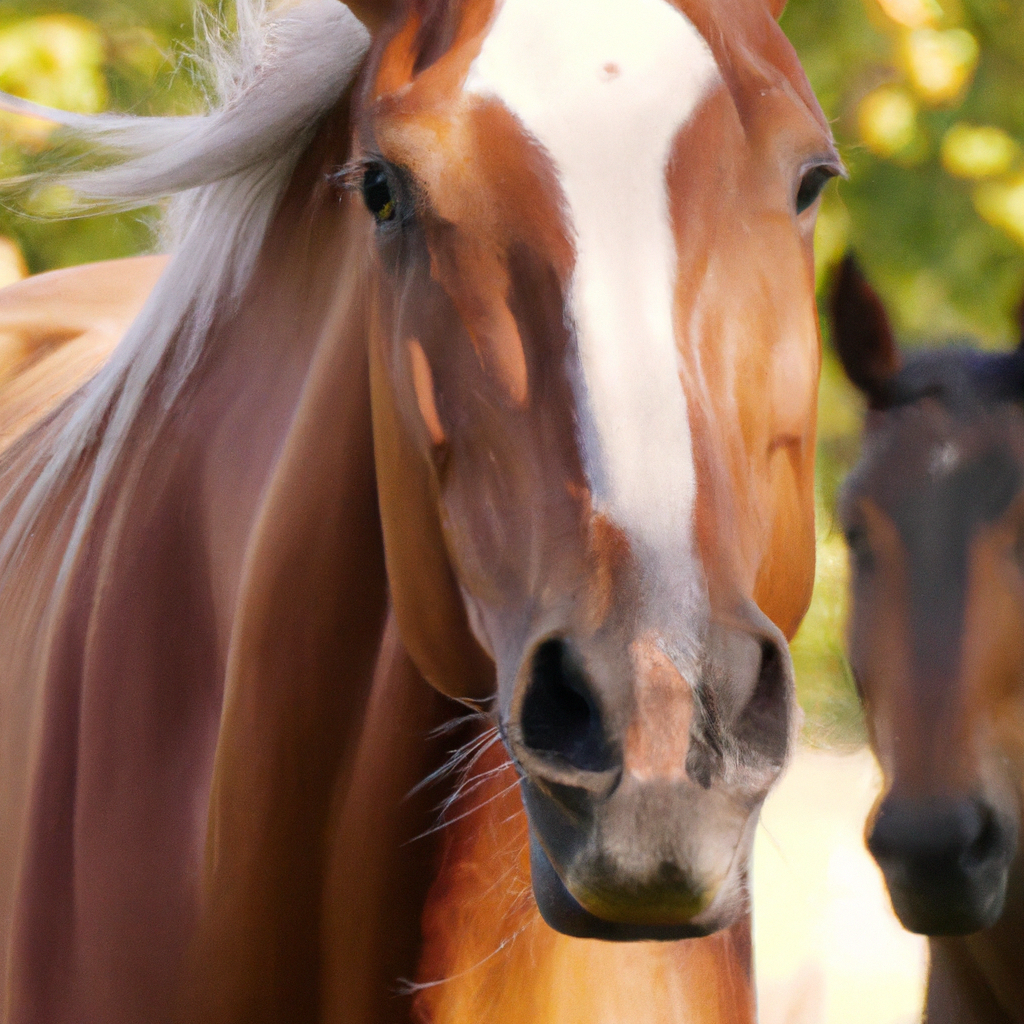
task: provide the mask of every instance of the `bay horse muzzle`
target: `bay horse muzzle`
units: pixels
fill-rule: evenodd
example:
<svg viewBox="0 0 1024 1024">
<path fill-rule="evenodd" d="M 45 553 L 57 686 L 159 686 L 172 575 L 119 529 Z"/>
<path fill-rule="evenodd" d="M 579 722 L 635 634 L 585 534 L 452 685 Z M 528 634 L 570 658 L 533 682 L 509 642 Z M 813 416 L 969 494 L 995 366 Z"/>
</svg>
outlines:
<svg viewBox="0 0 1024 1024">
<path fill-rule="evenodd" d="M 610 666 L 566 636 L 548 636 L 533 648 L 525 664 L 506 728 L 506 741 L 522 777 L 522 791 L 530 825 L 533 888 L 542 915 L 557 930 L 574 936 L 620 940 L 679 939 L 707 934 L 731 923 L 746 907 L 747 863 L 760 805 L 784 764 L 793 719 L 792 670 L 785 640 L 758 620 L 757 629 L 712 627 L 695 685 L 685 679 L 651 633 L 629 645 L 629 657 Z"/>
<path fill-rule="evenodd" d="M 1003 913 L 1010 867 L 1017 849 L 1017 824 L 1013 818 L 999 811 L 983 798 L 904 798 L 890 796 L 882 802 L 867 835 L 867 844 L 885 876 L 895 912 L 907 930 L 928 935 L 967 935 L 993 925 Z"/>
</svg>

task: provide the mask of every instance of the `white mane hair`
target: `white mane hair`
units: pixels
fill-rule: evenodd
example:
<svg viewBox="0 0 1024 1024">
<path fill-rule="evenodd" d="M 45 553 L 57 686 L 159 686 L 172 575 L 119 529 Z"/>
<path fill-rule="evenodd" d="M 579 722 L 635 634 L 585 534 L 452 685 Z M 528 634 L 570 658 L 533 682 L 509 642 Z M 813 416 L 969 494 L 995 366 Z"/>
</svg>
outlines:
<svg viewBox="0 0 1024 1024">
<path fill-rule="evenodd" d="M 140 208 L 169 198 L 162 233 L 173 257 L 148 300 L 106 364 L 84 388 L 42 462 L 26 471 L 38 473 L 0 543 L 0 570 L 9 566 L 47 503 L 91 448 L 96 460 L 60 573 L 67 573 L 107 478 L 159 370 L 166 378 L 163 406 L 168 408 L 198 362 L 215 321 L 231 311 L 251 275 L 266 234 L 297 161 L 310 142 L 318 124 L 353 81 L 370 42 L 366 29 L 339 0 L 307 0 L 274 14 L 264 0 L 237 0 L 237 33 L 228 45 L 207 31 L 206 59 L 215 97 L 208 114 L 181 117 L 87 116 L 57 111 L 0 93 L 0 109 L 50 120 L 109 162 L 96 170 L 69 170 L 41 177 L 44 184 L 59 183 L 73 190 L 78 210 Z M 0 504 L 0 510 L 21 488 L 16 480 Z"/>
</svg>

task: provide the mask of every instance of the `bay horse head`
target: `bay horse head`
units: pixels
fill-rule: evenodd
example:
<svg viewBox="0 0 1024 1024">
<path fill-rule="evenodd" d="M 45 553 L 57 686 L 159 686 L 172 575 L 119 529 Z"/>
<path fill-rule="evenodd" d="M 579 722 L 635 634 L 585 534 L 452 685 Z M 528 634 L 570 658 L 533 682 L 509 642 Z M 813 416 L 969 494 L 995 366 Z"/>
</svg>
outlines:
<svg viewBox="0 0 1024 1024">
<path fill-rule="evenodd" d="M 995 355 L 951 348 L 926 351 L 905 360 L 895 343 L 884 308 L 850 258 L 839 272 L 832 299 L 834 342 L 847 375 L 869 401 L 862 457 L 846 483 L 839 511 L 850 550 L 852 602 L 848 638 L 850 664 L 865 707 L 870 739 L 884 772 L 884 792 L 868 825 L 868 845 L 883 871 L 896 912 L 907 929 L 931 935 L 967 934 L 993 925 L 1001 915 L 1018 843 L 1024 756 L 1024 351 Z"/>
<path fill-rule="evenodd" d="M 766 0 L 502 0 L 421 0 L 401 5 L 368 0 L 353 7 L 375 35 L 353 102 L 354 150 L 335 181 L 361 196 L 373 254 L 368 277 L 374 442 L 391 595 L 403 641 L 426 679 L 453 698 L 490 704 L 520 779 L 530 827 L 534 890 L 547 922 L 571 935 L 617 939 L 675 938 L 709 933 L 744 912 L 749 854 L 760 805 L 785 761 L 796 718 L 788 643 L 809 602 L 814 563 L 813 468 L 819 342 L 814 306 L 812 236 L 820 189 L 841 167 L 825 120 Z"/>
</svg>

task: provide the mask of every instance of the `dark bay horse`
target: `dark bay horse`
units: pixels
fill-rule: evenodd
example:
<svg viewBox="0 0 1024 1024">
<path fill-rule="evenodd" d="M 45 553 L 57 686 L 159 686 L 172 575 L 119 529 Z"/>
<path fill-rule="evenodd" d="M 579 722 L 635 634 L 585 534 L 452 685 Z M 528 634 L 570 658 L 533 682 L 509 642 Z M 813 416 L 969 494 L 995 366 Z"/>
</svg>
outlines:
<svg viewBox="0 0 1024 1024">
<path fill-rule="evenodd" d="M 863 456 L 845 486 L 839 510 L 851 553 L 852 603 L 848 640 L 850 661 L 866 712 L 870 739 L 884 772 L 884 793 L 868 826 L 868 846 L 884 873 L 895 911 L 908 929 L 932 936 L 926 1015 L 929 1024 L 1009 1024 L 1024 1021 L 1024 864 L 1019 839 L 1024 791 L 1024 347 L 1007 354 L 985 354 L 969 349 L 935 349 L 904 359 L 894 341 L 884 308 L 850 259 L 839 273 L 831 301 L 835 346 L 849 378 L 868 398 Z"/>
<path fill-rule="evenodd" d="M 811 245 L 818 192 L 839 167 L 828 128 L 768 0 L 364 0 L 349 10 L 333 0 L 307 0 L 272 18 L 241 4 L 236 55 L 217 60 L 223 104 L 205 117 L 156 120 L 47 114 L 95 145 L 105 166 L 63 179 L 87 202 L 127 207 L 171 195 L 172 262 L 101 372 L 6 451 L 0 473 L 0 912 L 7 1021 L 290 1021 L 572 1022 L 581 1018 L 654 1022 L 753 1021 L 746 878 L 759 807 L 787 757 L 795 715 L 788 645 L 809 601 L 814 562 L 813 453 L 819 352 Z M 431 833 L 439 789 L 449 805 L 447 829 Z M 445 775 L 446 743 L 469 730 Z M 452 723 L 452 699 L 470 708 L 469 721 Z"/>
</svg>

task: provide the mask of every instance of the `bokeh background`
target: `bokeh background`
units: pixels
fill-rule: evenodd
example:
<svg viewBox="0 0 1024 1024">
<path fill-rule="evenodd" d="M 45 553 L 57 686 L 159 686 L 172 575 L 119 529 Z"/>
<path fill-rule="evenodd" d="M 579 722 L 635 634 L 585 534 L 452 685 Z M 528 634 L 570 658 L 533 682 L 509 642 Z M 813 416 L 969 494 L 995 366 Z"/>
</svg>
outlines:
<svg viewBox="0 0 1024 1024">
<path fill-rule="evenodd" d="M 817 234 L 819 288 L 826 285 L 831 267 L 848 247 L 854 247 L 885 298 L 906 345 L 971 336 L 983 347 L 1007 347 L 1017 340 L 1016 311 L 1024 292 L 1024 7 L 1022 0 L 791 0 L 781 23 L 794 43 L 833 127 L 851 176 L 826 191 Z M 44 103 L 86 113 L 110 109 L 140 113 L 184 113 L 202 103 L 203 84 L 190 57 L 196 36 L 194 0 L 4 0 L 0 16 L 0 89 Z M 831 513 L 838 484 L 856 455 L 860 408 L 826 347 L 820 406 L 819 481 L 819 560 L 814 603 L 793 647 L 808 742 L 822 746 L 855 747 L 863 741 L 862 722 L 841 653 L 846 559 Z M 61 194 L 42 194 L 29 218 L 0 206 L 0 284 L 40 270 L 145 251 L 154 245 L 154 212 L 59 221 Z M 0 177 L 17 175 L 40 167 L 52 153 L 55 137 L 44 122 L 0 114 Z M 208 6 L 209 25 L 223 16 Z"/>
</svg>

